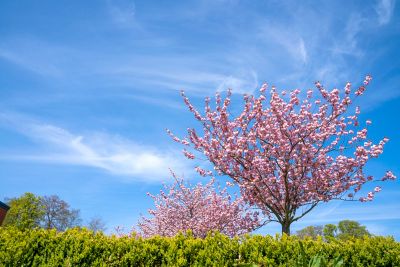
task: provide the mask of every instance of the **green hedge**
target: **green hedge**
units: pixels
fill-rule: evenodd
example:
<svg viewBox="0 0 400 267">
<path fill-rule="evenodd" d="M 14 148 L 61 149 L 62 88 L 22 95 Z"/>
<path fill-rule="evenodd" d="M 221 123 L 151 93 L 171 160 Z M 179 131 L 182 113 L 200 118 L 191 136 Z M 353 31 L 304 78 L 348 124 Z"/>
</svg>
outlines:
<svg viewBox="0 0 400 267">
<path fill-rule="evenodd" d="M 85 229 L 72 229 L 62 232 L 40 229 L 23 231 L 12 228 L 0 227 L 0 266 L 165 266 L 308 266 L 309 262 L 317 255 L 330 262 L 341 257 L 344 266 L 400 266 L 400 243 L 389 237 L 374 237 L 344 241 L 332 240 L 328 242 L 308 240 L 300 240 L 295 237 L 249 236 L 232 239 L 221 234 L 213 233 L 204 239 L 194 238 L 189 234 L 185 235 L 181 234 L 171 238 L 154 237 L 149 239 L 109 236 L 99 233 L 95 234 Z"/>
</svg>

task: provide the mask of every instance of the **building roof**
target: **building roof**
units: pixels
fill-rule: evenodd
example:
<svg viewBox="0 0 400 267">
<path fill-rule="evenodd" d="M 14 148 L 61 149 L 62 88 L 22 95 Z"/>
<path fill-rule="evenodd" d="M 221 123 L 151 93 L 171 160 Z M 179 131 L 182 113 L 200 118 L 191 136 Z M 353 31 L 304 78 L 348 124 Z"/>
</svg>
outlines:
<svg viewBox="0 0 400 267">
<path fill-rule="evenodd" d="M 10 208 L 8 205 L 0 201 L 0 208 L 7 210 L 11 209 Z"/>
</svg>

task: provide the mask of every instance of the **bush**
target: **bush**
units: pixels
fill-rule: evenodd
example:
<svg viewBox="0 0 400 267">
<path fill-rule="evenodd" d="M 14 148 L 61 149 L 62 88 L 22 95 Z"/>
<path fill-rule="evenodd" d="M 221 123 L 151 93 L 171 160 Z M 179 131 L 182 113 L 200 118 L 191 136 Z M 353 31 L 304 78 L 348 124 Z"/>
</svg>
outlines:
<svg viewBox="0 0 400 267">
<path fill-rule="evenodd" d="M 10 227 L 0 227 L 0 266 L 310 266 L 341 266 L 332 264 L 343 261 L 343 266 L 400 266 L 400 244 L 390 237 L 365 237 L 361 239 L 350 239 L 345 241 L 331 240 L 328 244 L 321 239 L 314 240 L 310 239 L 301 240 L 296 237 L 278 236 L 273 237 L 269 236 L 250 235 L 239 238 L 231 238 L 218 233 L 211 233 L 203 239 L 193 237 L 190 233 L 180 234 L 174 237 L 154 237 L 146 239 L 125 237 L 109 236 L 84 229 L 70 229 L 64 232 L 40 229 L 28 230 L 20 230 Z"/>
</svg>

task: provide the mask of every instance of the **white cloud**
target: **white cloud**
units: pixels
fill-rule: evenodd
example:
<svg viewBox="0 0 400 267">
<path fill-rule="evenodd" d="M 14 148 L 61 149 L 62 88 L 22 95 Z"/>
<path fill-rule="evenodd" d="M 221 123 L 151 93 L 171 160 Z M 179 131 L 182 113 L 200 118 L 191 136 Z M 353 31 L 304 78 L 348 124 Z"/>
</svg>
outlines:
<svg viewBox="0 0 400 267">
<path fill-rule="evenodd" d="M 260 37 L 267 43 L 273 42 L 277 44 L 281 47 L 285 49 L 289 55 L 297 61 L 303 64 L 307 63 L 307 52 L 305 43 L 303 38 L 297 33 L 293 31 L 286 29 L 280 25 L 269 25 L 261 30 Z"/>
<path fill-rule="evenodd" d="M 231 75 L 232 76 L 220 77 L 224 80 L 218 85 L 217 90 L 220 91 L 225 91 L 229 88 L 230 90 L 231 88 L 233 93 L 253 93 L 254 91 L 258 86 L 258 79 L 257 74 L 255 71 L 251 70 L 248 72 L 242 72 L 238 75 L 235 76 Z"/>
<path fill-rule="evenodd" d="M 348 20 L 345 28 L 343 32 L 343 38 L 341 38 L 335 42 L 332 50 L 336 55 L 338 54 L 354 56 L 359 57 L 363 56 L 363 51 L 359 48 L 358 43 L 359 39 L 358 36 L 366 27 L 368 21 L 359 14 L 352 14 Z"/>
<path fill-rule="evenodd" d="M 121 27 L 130 27 L 137 26 L 135 19 L 135 15 L 136 11 L 135 3 L 132 1 L 124 1 L 120 0 L 122 1 L 109 1 L 108 3 L 109 13 L 111 17 L 111 18 L 115 24 Z"/>
<path fill-rule="evenodd" d="M 396 212 L 392 212 L 400 209 L 399 204 L 389 203 L 391 204 L 375 203 L 374 202 L 368 203 L 351 203 L 340 201 L 330 201 L 332 202 L 322 204 L 316 207 L 312 212 L 296 222 L 292 224 L 291 229 L 292 233 L 293 233 L 307 226 L 314 225 L 324 225 L 330 223 L 337 224 L 339 221 L 348 219 L 358 221 L 363 225 L 365 225 L 370 232 L 377 235 L 390 235 L 397 234 L 397 231 L 392 228 L 385 227 L 383 221 L 390 221 L 397 222 L 400 218 L 400 214 Z M 267 234 L 274 234 L 281 231 L 281 226 L 277 223 L 271 223 L 257 231 L 258 233 Z M 392 192 L 388 193 L 394 198 L 398 198 L 399 196 L 398 192 L 395 193 Z"/>
<path fill-rule="evenodd" d="M 59 68 L 55 65 L 49 62 L 45 62 L 45 60 L 40 60 L 36 57 L 38 57 L 38 53 L 33 53 L 25 54 L 26 51 L 13 51 L 0 48 L 0 59 L 2 59 L 24 68 L 37 74 L 44 76 L 60 76 L 62 73 Z"/>
<path fill-rule="evenodd" d="M 72 133 L 65 129 L 53 125 L 41 123 L 15 116 L 0 114 L 0 121 L 5 122 L 13 121 L 12 126 L 19 132 L 28 137 L 40 145 L 40 152 L 28 155 L 23 153 L 11 155 L 6 155 L 0 156 L 0 159 L 37 161 L 39 162 L 76 165 L 86 166 L 98 168 L 105 170 L 112 174 L 120 176 L 125 180 L 163 181 L 169 179 L 169 167 L 179 174 L 184 173 L 189 176 L 193 172 L 179 151 L 168 150 L 162 150 L 158 147 L 141 145 L 133 141 L 118 136 L 95 132 L 83 135 L 77 135 Z"/>
<path fill-rule="evenodd" d="M 141 91 L 184 90 L 201 96 L 213 94 L 217 90 L 225 90 L 231 86 L 234 93 L 253 92 L 258 86 L 258 76 L 272 83 L 290 88 L 308 86 L 315 80 L 320 80 L 325 84 L 342 85 L 348 80 L 356 82 L 369 71 L 366 61 L 368 53 L 364 46 L 363 38 L 376 26 L 376 18 L 371 20 L 365 16 L 365 9 L 358 12 L 350 12 L 339 21 L 336 16 L 327 16 L 318 20 L 318 27 L 313 27 L 315 22 L 314 18 L 319 15 L 318 9 L 304 8 L 308 13 L 306 18 L 300 19 L 296 16 L 290 16 L 283 22 L 269 18 L 255 19 L 254 26 L 244 32 L 236 27 L 225 29 L 232 44 L 221 50 L 194 52 L 177 38 L 147 29 L 144 22 L 140 31 L 132 37 L 136 47 L 154 48 L 151 53 L 139 53 L 122 46 L 120 51 L 95 48 L 91 50 L 63 46 L 29 39 L 11 39 L 7 42 L 0 43 L 0 57 L 37 73 L 46 78 L 58 78 L 56 88 L 66 88 L 80 95 L 91 95 L 91 89 L 95 88 L 102 95 L 105 91 L 114 92 L 123 87 L 130 88 L 126 92 L 138 95 Z M 112 19 L 129 24 L 131 20 L 135 20 L 135 6 L 132 1 L 110 2 L 108 6 Z M 382 21 L 386 21 L 393 11 L 394 1 L 381 1 L 376 7 Z M 137 100 L 173 107 L 177 104 L 162 98 L 156 93 L 152 99 L 138 96 Z M 178 53 L 173 48 L 169 53 L 164 51 L 166 47 L 183 49 L 184 53 Z M 335 7 L 329 4 L 321 7 L 324 12 Z M 288 9 L 289 15 L 295 15 L 298 9 Z M 377 106 L 388 99 L 379 98 L 379 102 L 374 100 Z"/>
<path fill-rule="evenodd" d="M 178 99 L 179 101 L 168 99 L 166 97 L 162 98 L 158 97 L 160 98 L 153 97 L 137 94 L 129 94 L 125 96 L 127 97 L 148 104 L 158 106 L 163 106 L 169 108 L 180 110 L 185 110 L 186 112 L 186 107 L 181 99 Z"/>
<path fill-rule="evenodd" d="M 224 91 L 229 88 L 233 89 L 233 93 L 249 93 L 254 91 L 258 85 L 258 80 L 257 73 L 251 69 L 241 69 L 236 71 L 232 71 L 232 74 L 224 74 L 216 72 L 210 72 L 195 68 L 190 66 L 192 62 L 179 61 L 175 58 L 158 58 L 156 64 L 150 66 L 143 63 L 140 68 L 129 64 L 125 65 L 105 68 L 100 71 L 100 73 L 117 76 L 120 80 L 125 78 L 134 83 L 142 82 L 154 86 L 159 89 L 161 87 L 174 90 L 182 90 L 206 94 L 214 93 L 216 90 L 220 91 Z M 183 65 L 187 68 L 179 67 Z M 170 67 L 175 65 L 178 67 Z"/>
<path fill-rule="evenodd" d="M 138 88 L 155 88 L 159 90 L 181 90 L 190 91 L 194 93 L 211 94 L 218 90 L 233 89 L 233 93 L 253 92 L 258 85 L 257 74 L 252 68 L 236 67 L 227 70 L 224 64 L 220 62 L 210 64 L 206 57 L 196 55 L 189 58 L 178 55 L 137 55 L 115 54 L 104 56 L 100 65 L 96 55 L 97 51 L 91 51 L 62 46 L 30 38 L 24 39 L 16 38 L 0 44 L 0 58 L 43 77 L 44 79 L 55 78 L 58 85 L 65 84 L 72 90 L 76 87 L 86 87 L 97 83 L 103 87 L 111 83 L 113 88 L 120 86 L 126 86 Z M 155 99 L 161 104 L 166 104 L 165 99 Z M 167 105 L 173 106 L 174 102 Z M 32 49 L 36 53 L 31 53 Z"/>
<path fill-rule="evenodd" d="M 378 235 L 389 235 L 398 234 L 395 230 L 385 227 L 383 221 L 391 221 L 395 222 L 400 220 L 400 214 L 392 211 L 400 210 L 400 205 L 396 203 L 377 203 L 373 202 L 369 203 L 352 202 L 352 203 L 340 201 L 333 201 L 321 204 L 300 220 L 295 222 L 291 226 L 291 230 L 293 234 L 298 230 L 311 225 L 324 225 L 330 223 L 336 224 L 340 221 L 345 220 L 352 220 L 360 222 L 362 225 L 366 225 L 368 230 L 372 233 Z M 279 224 L 274 222 L 269 224 L 257 231 L 257 233 L 268 234 L 274 234 L 281 231 L 281 227 Z M 392 192 L 388 193 L 393 200 L 399 197 L 398 192 L 394 193 Z"/>
<path fill-rule="evenodd" d="M 391 19 L 395 5 L 395 1 L 393 0 L 379 0 L 377 5 L 376 7 L 376 11 L 378 15 L 378 21 L 379 25 L 384 25 L 389 23 Z"/>
<path fill-rule="evenodd" d="M 331 202 L 320 205 L 308 215 L 299 221 L 295 223 L 297 227 L 301 227 L 307 225 L 325 224 L 342 220 L 347 219 L 359 221 L 371 221 L 394 220 L 400 220 L 400 214 L 387 211 L 400 209 L 400 205 L 395 203 L 388 204 L 371 202 L 372 203 L 362 203 L 358 202 L 348 203 L 341 201 L 331 201 Z"/>
<path fill-rule="evenodd" d="M 301 38 L 299 39 L 298 50 L 299 50 L 298 53 L 299 53 L 301 58 L 304 63 L 307 63 L 307 52 L 303 38 Z"/>
</svg>

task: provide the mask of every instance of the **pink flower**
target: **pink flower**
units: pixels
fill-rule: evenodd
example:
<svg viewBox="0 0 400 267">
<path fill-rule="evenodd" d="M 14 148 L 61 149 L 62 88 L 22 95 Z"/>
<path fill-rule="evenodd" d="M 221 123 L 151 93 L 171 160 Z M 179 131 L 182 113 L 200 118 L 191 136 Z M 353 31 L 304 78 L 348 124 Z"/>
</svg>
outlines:
<svg viewBox="0 0 400 267">
<path fill-rule="evenodd" d="M 381 191 L 381 187 L 377 186 L 374 188 L 374 192 L 380 192 Z"/>
<path fill-rule="evenodd" d="M 265 92 L 268 86 L 265 82 L 260 89 L 260 92 L 263 93 Z"/>
<path fill-rule="evenodd" d="M 190 144 L 186 139 L 182 139 L 184 140 L 181 140 L 181 143 L 185 145 L 189 145 Z"/>
<path fill-rule="evenodd" d="M 185 157 L 187 157 L 189 159 L 195 159 L 195 157 L 192 153 L 188 152 L 185 148 L 182 152 L 184 153 Z"/>
<path fill-rule="evenodd" d="M 202 176 L 204 177 L 208 175 L 211 175 L 212 173 L 211 171 L 207 171 L 203 169 L 198 166 L 196 167 L 195 168 L 196 172 L 197 172 Z"/>
<path fill-rule="evenodd" d="M 397 178 L 391 171 L 387 171 L 383 179 L 381 180 L 387 180 L 385 179 L 394 180 Z"/>
</svg>

